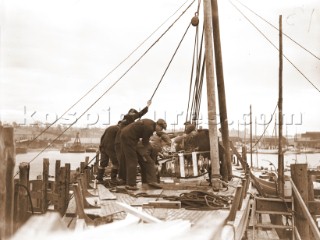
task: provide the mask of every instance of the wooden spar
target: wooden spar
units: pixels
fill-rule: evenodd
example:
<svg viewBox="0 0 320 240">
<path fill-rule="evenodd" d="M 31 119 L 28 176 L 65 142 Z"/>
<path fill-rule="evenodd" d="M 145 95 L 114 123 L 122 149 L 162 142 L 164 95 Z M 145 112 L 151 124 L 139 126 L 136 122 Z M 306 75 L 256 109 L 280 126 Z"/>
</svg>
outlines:
<svg viewBox="0 0 320 240">
<path fill-rule="evenodd" d="M 282 15 L 280 15 L 279 18 L 279 97 L 278 104 L 279 124 L 279 133 L 278 154 L 278 185 L 279 195 L 284 198 L 284 158 L 282 148 L 282 127 L 283 123 L 282 104 L 283 100 L 282 93 L 282 74 L 283 70 L 282 43 Z"/>
<path fill-rule="evenodd" d="M 225 161 L 222 165 L 222 177 L 228 179 L 222 179 L 226 181 L 231 180 L 232 176 L 232 169 L 230 149 L 228 122 L 226 103 L 226 96 L 225 91 L 223 69 L 222 54 L 220 36 L 219 20 L 218 7 L 217 0 L 211 0 L 212 14 L 213 34 L 214 46 L 215 58 L 216 70 L 217 84 L 219 104 L 220 119 L 221 127 L 221 131 L 225 157 Z"/>
<path fill-rule="evenodd" d="M 210 143 L 211 172 L 211 183 L 214 190 L 218 190 L 221 188 L 220 177 L 220 168 L 218 150 L 217 120 L 216 119 L 216 111 L 215 96 L 216 98 L 215 89 L 214 74 L 213 55 L 212 22 L 211 5 L 210 0 L 204 0 L 204 27 L 205 43 L 206 65 L 207 92 L 208 106 L 208 123 Z"/>
</svg>

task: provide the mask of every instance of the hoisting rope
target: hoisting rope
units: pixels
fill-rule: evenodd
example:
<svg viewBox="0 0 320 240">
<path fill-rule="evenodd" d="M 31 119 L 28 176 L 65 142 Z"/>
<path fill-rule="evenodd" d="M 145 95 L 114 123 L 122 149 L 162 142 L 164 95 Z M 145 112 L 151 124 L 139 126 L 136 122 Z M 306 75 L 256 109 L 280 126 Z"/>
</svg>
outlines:
<svg viewBox="0 0 320 240">
<path fill-rule="evenodd" d="M 201 73 L 200 70 L 197 71 L 200 72 L 200 76 L 198 73 L 196 80 L 194 94 L 193 102 L 190 114 L 192 113 L 192 115 L 190 115 L 190 118 L 197 126 L 198 122 L 200 109 L 202 96 L 202 89 L 204 76 L 205 64 L 205 57 L 204 55 L 201 69 Z M 199 68 L 201 64 L 198 64 Z"/>
<path fill-rule="evenodd" d="M 195 82 L 193 88 L 193 96 L 191 100 L 191 97 L 193 81 L 193 69 L 195 65 L 193 61 L 193 66 L 191 74 L 189 93 L 188 105 L 187 107 L 186 122 L 192 120 L 193 123 L 197 126 L 198 122 L 201 102 L 202 94 L 203 78 L 204 80 L 205 55 L 202 60 L 202 58 L 204 33 L 204 28 L 202 34 L 202 35 L 200 43 L 200 51 L 198 52 L 197 67 L 196 71 Z M 189 112 L 190 102 L 191 102 L 190 114 Z"/>
<path fill-rule="evenodd" d="M 196 57 L 197 56 L 199 55 L 198 39 L 199 31 L 199 24 L 197 24 L 196 27 L 195 38 L 194 43 L 194 47 L 192 65 L 191 69 L 190 80 L 189 91 L 187 108 L 186 113 L 186 122 L 191 119 L 189 117 L 189 111 L 190 103 L 193 81 L 194 69 Z M 200 6 L 200 2 L 202 2 L 199 0 L 198 5 L 197 13 L 196 11 L 195 14 L 194 18 L 198 18 Z M 192 113 L 192 110 L 190 110 L 190 113 Z M 200 51 L 201 53 L 201 50 Z"/>
<path fill-rule="evenodd" d="M 184 33 L 177 47 L 174 52 L 174 53 L 171 58 L 163 74 L 154 91 L 150 99 L 151 100 L 152 100 L 162 81 L 173 60 L 177 52 L 181 45 L 181 44 L 185 37 L 191 25 L 191 23 L 189 23 L 187 28 Z"/>
<path fill-rule="evenodd" d="M 117 80 L 90 105 L 76 120 L 72 123 L 62 132 L 55 138 L 44 148 L 31 160 L 28 162 L 30 163 L 32 162 L 39 156 L 47 149 L 68 130 L 81 118 L 95 105 L 98 101 L 116 85 L 132 68 L 148 53 L 151 49 L 174 25 L 185 13 L 192 5 L 193 4 L 195 0 L 193 0 L 187 7 L 175 20 L 151 45 L 125 72 L 125 73 L 120 76 Z M 15 175 L 19 174 L 19 169 Z"/>
</svg>

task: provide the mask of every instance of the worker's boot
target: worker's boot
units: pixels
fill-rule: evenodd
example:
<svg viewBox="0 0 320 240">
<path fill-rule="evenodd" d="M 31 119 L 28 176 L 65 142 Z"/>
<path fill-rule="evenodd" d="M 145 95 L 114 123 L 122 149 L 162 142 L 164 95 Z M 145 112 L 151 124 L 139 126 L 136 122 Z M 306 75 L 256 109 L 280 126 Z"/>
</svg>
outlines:
<svg viewBox="0 0 320 240">
<path fill-rule="evenodd" d="M 117 185 L 117 181 L 118 181 L 117 177 L 118 173 L 118 169 L 112 169 L 111 172 L 111 178 L 110 182 L 115 185 Z"/>
<path fill-rule="evenodd" d="M 103 182 L 104 172 L 105 174 L 105 168 L 101 167 L 98 168 L 98 172 L 96 178 L 96 180 L 99 182 L 96 182 L 102 184 Z"/>
</svg>

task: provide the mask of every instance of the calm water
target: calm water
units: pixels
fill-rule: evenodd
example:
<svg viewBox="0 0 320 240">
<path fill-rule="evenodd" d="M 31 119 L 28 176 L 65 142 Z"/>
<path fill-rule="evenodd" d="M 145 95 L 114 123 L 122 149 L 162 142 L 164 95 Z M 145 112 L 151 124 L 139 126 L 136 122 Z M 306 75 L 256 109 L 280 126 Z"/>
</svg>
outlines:
<svg viewBox="0 0 320 240">
<path fill-rule="evenodd" d="M 89 157 L 89 161 L 95 157 L 96 153 L 62 153 L 58 150 L 49 150 L 45 151 L 38 156 L 39 152 L 29 152 L 25 154 L 20 154 L 16 155 L 15 175 L 19 169 L 19 164 L 22 162 L 30 162 L 30 179 L 36 179 L 37 175 L 41 175 L 43 170 L 43 158 L 49 158 L 49 175 L 54 176 L 55 170 L 55 164 L 56 160 L 61 160 L 61 166 L 64 166 L 65 163 L 70 163 L 71 167 L 71 170 L 74 170 L 80 166 L 80 162 L 84 161 L 87 156 Z M 286 153 L 284 156 L 284 161 L 285 167 L 288 166 L 292 163 L 307 163 L 310 168 L 315 168 L 320 165 L 320 153 L 309 154 L 294 154 Z M 277 154 L 258 154 L 252 153 L 252 162 L 254 167 L 262 167 L 260 166 L 271 168 L 270 163 L 271 161 L 277 168 L 278 162 L 278 158 Z M 250 156 L 248 153 L 247 158 L 249 165 L 251 164 Z M 92 163 L 95 161 L 93 159 Z"/>
<path fill-rule="evenodd" d="M 285 153 L 284 158 L 284 167 L 290 167 L 290 164 L 297 163 L 307 163 L 309 168 L 317 168 L 320 164 L 320 153 L 303 153 L 299 154 L 291 153 Z M 261 166 L 270 168 L 270 162 L 272 162 L 277 168 L 278 164 L 278 155 L 276 154 L 259 154 L 253 153 L 252 156 L 252 163 L 254 167 L 261 167 Z M 251 164 L 251 158 L 250 154 L 247 154 L 247 160 L 249 164 L 250 166 Z"/>
<path fill-rule="evenodd" d="M 16 162 L 14 174 L 16 174 L 19 170 L 19 164 L 23 162 L 30 162 L 30 180 L 36 179 L 37 175 L 42 175 L 43 167 L 43 159 L 48 157 L 49 161 L 49 175 L 54 176 L 55 172 L 55 166 L 56 160 L 61 160 L 61 166 L 65 166 L 65 163 L 70 163 L 71 170 L 75 170 L 76 168 L 80 167 L 80 162 L 84 162 L 86 157 L 89 156 L 89 161 L 95 157 L 96 153 L 62 153 L 58 150 L 47 150 L 42 153 L 38 156 L 37 156 L 41 151 L 30 152 L 23 154 L 16 154 Z M 90 163 L 94 163 L 94 160 Z"/>
</svg>

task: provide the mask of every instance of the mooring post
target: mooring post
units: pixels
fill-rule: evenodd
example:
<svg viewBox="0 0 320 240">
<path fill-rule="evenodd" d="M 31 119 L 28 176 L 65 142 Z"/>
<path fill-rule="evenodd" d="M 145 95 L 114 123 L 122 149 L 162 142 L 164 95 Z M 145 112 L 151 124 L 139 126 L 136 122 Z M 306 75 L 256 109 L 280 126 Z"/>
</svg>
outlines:
<svg viewBox="0 0 320 240">
<path fill-rule="evenodd" d="M 29 189 L 29 180 L 30 164 L 26 162 L 22 162 L 19 166 L 19 183 L 17 184 L 18 190 L 17 209 L 18 207 L 16 219 L 16 228 L 18 228 L 22 225 L 27 221 L 29 217 L 28 212 L 29 207 L 28 206 L 28 194 L 27 190 Z"/>
<path fill-rule="evenodd" d="M 61 160 L 56 160 L 55 167 L 55 182 L 54 187 L 55 185 L 54 194 L 56 195 L 60 195 L 60 188 L 61 184 L 60 175 L 61 175 L 60 172 Z M 59 207 L 60 204 L 58 203 L 56 204 L 54 204 L 54 210 L 58 211 Z"/>
<path fill-rule="evenodd" d="M 14 192 L 14 179 L 13 174 L 15 163 L 15 152 L 14 148 L 13 127 L 4 127 L 0 126 L 0 173 L 0 235 L 0 239 L 8 238 L 13 234 L 13 230 Z"/>
<path fill-rule="evenodd" d="M 85 165 L 86 167 L 85 163 L 86 162 L 80 162 L 80 174 L 84 173 Z"/>
<path fill-rule="evenodd" d="M 65 177 L 65 194 L 66 198 L 65 199 L 64 212 L 66 211 L 68 207 L 69 201 L 70 195 L 69 197 L 70 185 L 70 177 L 71 167 L 70 163 L 66 163 L 65 166 L 65 172 L 66 170 Z"/>
<path fill-rule="evenodd" d="M 291 164 L 291 175 L 292 179 L 302 198 L 306 205 L 308 205 L 308 185 L 307 168 L 307 164 Z M 310 237 L 307 219 L 303 216 L 303 211 L 301 207 L 298 203 L 296 196 L 293 194 L 294 201 L 295 217 L 295 222 L 299 233 L 301 237 L 301 239 L 310 239 Z"/>
<path fill-rule="evenodd" d="M 59 199 L 59 213 L 60 213 L 62 217 L 64 213 L 66 208 L 65 207 L 65 199 L 67 198 L 66 191 L 65 186 L 66 188 L 66 171 L 65 167 L 61 167 L 60 170 L 60 183 L 61 181 L 60 190 L 60 195 L 61 199 Z"/>
<path fill-rule="evenodd" d="M 315 201 L 314 194 L 314 190 L 313 181 L 315 180 L 315 176 L 311 174 L 310 175 L 307 171 L 308 188 L 308 202 Z M 315 238 L 312 233 L 311 227 L 309 230 L 311 234 L 310 235 L 310 240 L 314 240 Z M 316 224 L 317 220 L 317 217 L 314 215 L 312 215 L 313 219 L 315 222 Z"/>
<path fill-rule="evenodd" d="M 98 150 L 96 153 L 96 157 L 94 165 L 94 174 L 97 174 L 99 165 L 100 156 L 100 152 Z"/>
<path fill-rule="evenodd" d="M 48 186 L 49 166 L 49 160 L 48 158 L 44 158 L 43 161 L 43 168 L 42 191 L 42 202 L 41 209 L 42 213 L 46 213 L 48 205 L 48 196 L 47 192 Z"/>
</svg>

